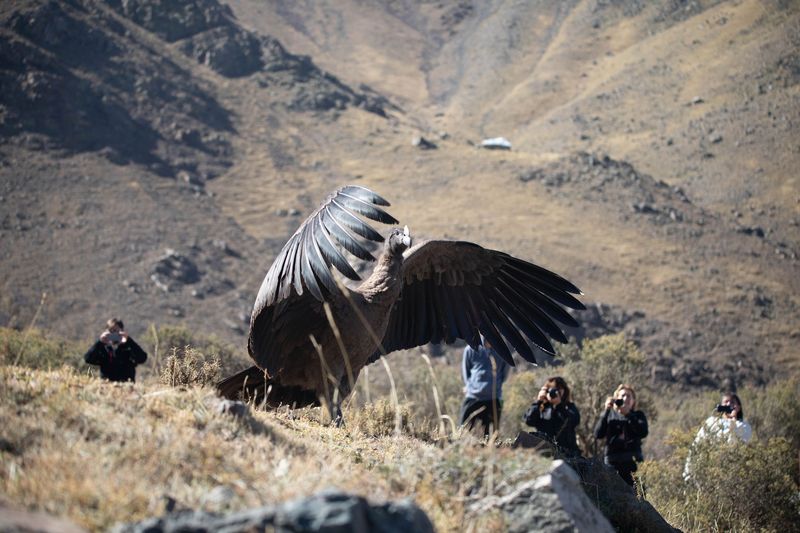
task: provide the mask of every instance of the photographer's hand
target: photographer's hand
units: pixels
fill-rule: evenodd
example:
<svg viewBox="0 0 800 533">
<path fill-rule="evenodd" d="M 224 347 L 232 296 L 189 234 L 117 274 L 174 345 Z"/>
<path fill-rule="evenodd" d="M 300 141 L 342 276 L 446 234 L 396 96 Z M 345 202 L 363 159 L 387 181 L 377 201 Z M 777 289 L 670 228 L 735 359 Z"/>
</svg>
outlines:
<svg viewBox="0 0 800 533">
<path fill-rule="evenodd" d="M 99 338 L 100 341 L 104 344 L 108 345 L 111 343 L 110 338 L 110 332 L 106 330 L 106 331 L 102 332 Z"/>
<path fill-rule="evenodd" d="M 547 387 L 542 387 L 539 392 L 538 396 L 537 397 L 537 401 L 542 402 L 547 402 L 548 400 L 547 391 Z"/>
<path fill-rule="evenodd" d="M 605 409 L 608 410 L 612 409 L 614 404 L 614 400 L 612 396 L 610 396 L 606 398 L 605 405 Z"/>
<path fill-rule="evenodd" d="M 128 339 L 128 334 L 125 332 L 124 331 L 120 331 L 119 333 L 121 337 L 120 344 L 126 343 Z"/>
</svg>

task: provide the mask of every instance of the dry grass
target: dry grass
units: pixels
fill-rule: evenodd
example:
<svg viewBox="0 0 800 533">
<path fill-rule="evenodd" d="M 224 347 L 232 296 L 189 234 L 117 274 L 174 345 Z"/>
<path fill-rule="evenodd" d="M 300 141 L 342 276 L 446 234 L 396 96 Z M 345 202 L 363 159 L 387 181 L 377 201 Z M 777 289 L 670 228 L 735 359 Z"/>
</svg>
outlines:
<svg viewBox="0 0 800 533">
<path fill-rule="evenodd" d="M 161 512 L 168 497 L 178 501 L 178 506 L 211 510 L 235 509 L 275 503 L 331 486 L 376 499 L 413 496 L 440 531 L 462 530 L 466 525 L 497 524 L 497 515 L 470 517 L 465 510 L 467 503 L 490 494 L 501 494 L 516 480 L 529 478 L 544 472 L 549 462 L 534 455 L 477 445 L 470 437 L 443 439 L 432 445 L 406 435 L 382 436 L 378 426 L 364 427 L 363 420 L 387 409 L 380 404 L 363 410 L 364 415 L 340 429 L 319 425 L 317 410 L 286 412 L 256 412 L 242 421 L 215 413 L 213 391 L 207 388 L 136 384 L 112 384 L 79 374 L 69 368 L 47 371 L 3 365 L 0 369 L 0 425 L 2 432 L 0 491 L 15 503 L 66 517 L 89 529 L 103 529 L 118 521 L 134 521 Z M 221 485 L 234 491 L 232 499 L 224 502 L 207 500 L 208 492 Z"/>
<path fill-rule="evenodd" d="M 489 445 L 454 427 L 462 397 L 459 369 L 460 349 L 448 348 L 444 356 L 430 360 L 418 349 L 386 358 L 395 389 L 393 395 L 386 369 L 376 364 L 364 369 L 344 407 L 346 425 L 342 429 L 322 425 L 320 409 L 255 411 L 241 420 L 216 413 L 217 398 L 210 386 L 219 376 L 219 349 L 184 347 L 158 363 L 161 378 L 151 370 L 137 384 L 112 384 L 75 369 L 74 359 L 53 371 L 70 348 L 38 334 L 28 335 L 27 368 L 11 365 L 23 333 L 1 330 L 0 361 L 0 493 L 16 504 L 66 517 L 92 530 L 163 513 L 168 501 L 176 501 L 179 508 L 225 511 L 270 504 L 307 495 L 325 487 L 334 487 L 376 500 L 413 497 L 440 531 L 503 529 L 503 516 L 498 510 L 471 515 L 470 504 L 487 496 L 507 494 L 517 482 L 534 478 L 546 470 L 550 461 L 529 452 L 509 449 L 508 443 L 522 427 L 521 415 L 547 375 L 562 374 L 581 391 L 575 398 L 588 425 L 594 420 L 590 391 L 611 390 L 616 383 L 609 374 L 624 375 L 628 364 L 639 362 L 639 354 L 620 336 L 602 338 L 569 355 L 565 366 L 513 373 L 506 386 L 506 401 L 497 446 Z M 672 492 L 683 452 L 668 436 L 676 429 L 690 436 L 718 399 L 715 393 L 688 396 L 641 388 L 649 416 L 670 397 L 678 403 L 676 409 L 662 409 L 646 443 L 648 483 L 652 503 L 668 518 L 694 531 L 700 522 L 687 522 L 679 488 Z M 760 439 L 780 438 L 796 456 L 797 380 L 774 384 L 768 389 L 741 391 L 747 415 Z M 224 488 L 231 498 L 209 498 L 214 488 Z M 189 341 L 184 337 L 161 345 Z"/>
<path fill-rule="evenodd" d="M 208 357 L 187 345 L 182 351 L 172 348 L 172 353 L 167 357 L 161 375 L 161 383 L 175 387 L 179 385 L 212 386 L 222 378 L 220 359 L 214 354 Z"/>
</svg>

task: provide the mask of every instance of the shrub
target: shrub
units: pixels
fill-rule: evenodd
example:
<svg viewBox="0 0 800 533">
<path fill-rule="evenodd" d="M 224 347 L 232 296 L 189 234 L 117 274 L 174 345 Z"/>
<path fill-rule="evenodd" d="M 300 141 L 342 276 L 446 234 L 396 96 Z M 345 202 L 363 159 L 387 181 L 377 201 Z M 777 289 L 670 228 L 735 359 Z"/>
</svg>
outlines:
<svg viewBox="0 0 800 533">
<path fill-rule="evenodd" d="M 3 326 L 0 330 L 0 362 L 5 365 L 16 365 L 39 369 L 59 368 L 64 365 L 78 369 L 85 368 L 82 356 L 88 347 L 75 342 L 67 341 L 61 338 L 53 339 L 39 329 L 28 329 L 21 331 Z"/>
<path fill-rule="evenodd" d="M 523 427 L 522 417 L 537 395 L 542 384 L 551 369 L 536 368 L 529 371 L 513 372 L 504 386 L 504 401 L 500 425 L 501 435 L 513 438 Z M 532 430 L 531 427 L 524 430 Z"/>
<path fill-rule="evenodd" d="M 746 444 L 739 442 L 730 444 L 711 437 L 697 444 L 692 444 L 694 432 L 674 432 L 670 439 L 676 453 L 662 460 L 644 462 L 639 471 L 643 494 L 670 523 L 682 529 L 704 531 L 771 531 L 792 530 L 800 519 L 800 502 L 798 498 L 798 486 L 792 475 L 796 470 L 796 452 L 787 439 L 778 437 Z M 691 448 L 691 477 L 688 481 L 683 478 L 684 464 Z"/>
<path fill-rule="evenodd" d="M 350 410 L 346 419 L 346 424 L 352 427 L 356 433 L 373 437 L 388 436 L 394 434 L 397 414 L 395 407 L 389 399 L 383 397 L 372 403 L 367 403 L 358 409 Z M 410 410 L 408 404 L 398 405 L 401 431 L 405 434 L 409 433 Z"/>
<path fill-rule="evenodd" d="M 193 332 L 184 326 L 165 325 L 158 327 L 151 325 L 142 339 L 142 346 L 150 356 L 148 362 L 149 372 L 145 369 L 144 375 L 151 374 L 163 379 L 164 372 L 172 372 L 166 368 L 166 364 L 175 365 L 175 361 L 170 361 L 171 357 L 183 358 L 188 349 L 196 352 L 189 356 L 185 363 L 196 362 L 200 359 L 204 361 L 215 360 L 218 367 L 220 376 L 230 375 L 252 364 L 248 357 L 239 350 L 221 340 L 215 336 L 200 335 Z"/>
<path fill-rule="evenodd" d="M 557 367 L 538 368 L 533 371 L 516 373 L 510 378 L 506 388 L 504 411 L 505 422 L 500 422 L 505 434 L 515 433 L 524 413 L 537 396 L 540 388 L 548 377 L 560 375 L 566 380 L 571 390 L 572 400 L 577 406 L 581 414 L 581 422 L 576 432 L 584 455 L 591 457 L 599 451 L 594 444 L 593 431 L 597 418 L 604 408 L 605 399 L 622 383 L 631 384 L 636 389 L 638 409 L 644 411 L 650 422 L 656 419 L 657 411 L 652 396 L 647 394 L 647 387 L 643 385 L 645 381 L 645 357 L 635 344 L 620 333 L 585 341 L 581 348 L 572 342 L 558 353 L 563 364 Z"/>
<path fill-rule="evenodd" d="M 617 386 L 623 383 L 631 384 L 637 390 L 637 408 L 645 412 L 649 422 L 656 420 L 656 407 L 646 392 L 645 381 L 645 356 L 633 342 L 625 338 L 624 334 L 620 333 L 585 341 L 581 350 L 575 353 L 565 366 L 562 374 L 570 386 L 574 402 L 579 405 L 581 412 L 581 422 L 576 432 L 585 456 L 592 456 L 602 452 L 594 443 L 593 430 L 598 416 L 604 409 L 605 399 L 613 393 Z"/>
<path fill-rule="evenodd" d="M 754 431 L 760 438 L 781 437 L 788 439 L 792 447 L 796 450 L 800 449 L 800 379 L 794 379 L 778 382 L 763 388 L 741 390 L 740 395 L 746 420 L 750 422 Z"/>
<path fill-rule="evenodd" d="M 451 431 L 458 418 L 458 414 L 463 397 L 460 367 L 443 357 L 425 360 L 417 348 L 394 354 L 386 359 L 394 380 L 399 402 L 408 413 L 409 427 L 405 431 L 426 439 Z M 365 368 L 359 377 L 356 389 L 351 401 L 353 406 L 362 406 L 366 408 L 371 404 L 378 405 L 384 400 L 391 408 L 391 390 L 389 376 L 380 362 Z M 394 417 L 391 421 L 392 431 L 394 427 Z M 445 420 L 439 419 L 444 416 Z"/>
<path fill-rule="evenodd" d="M 187 346 L 181 350 L 173 348 L 171 355 L 167 357 L 160 378 L 162 383 L 173 386 L 212 386 L 221 379 L 221 367 L 219 357 L 213 353 L 206 355 L 193 348 Z"/>
</svg>

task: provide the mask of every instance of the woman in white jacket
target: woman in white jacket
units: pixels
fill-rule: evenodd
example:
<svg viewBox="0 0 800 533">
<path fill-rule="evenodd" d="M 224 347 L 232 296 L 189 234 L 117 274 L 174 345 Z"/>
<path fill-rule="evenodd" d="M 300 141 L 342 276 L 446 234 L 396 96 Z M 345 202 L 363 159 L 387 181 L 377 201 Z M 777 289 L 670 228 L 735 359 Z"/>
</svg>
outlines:
<svg viewBox="0 0 800 533">
<path fill-rule="evenodd" d="M 715 414 L 707 418 L 699 430 L 692 444 L 692 450 L 705 439 L 714 438 L 732 444 L 738 441 L 749 443 L 752 438 L 752 429 L 749 423 L 744 420 L 743 410 L 740 398 L 734 393 L 724 393 L 720 402 L 715 408 Z M 691 477 L 691 449 L 686 461 L 683 473 L 684 479 L 688 481 Z"/>
<path fill-rule="evenodd" d="M 726 438 L 728 442 L 733 443 L 738 439 L 748 444 L 752 437 L 752 429 L 749 423 L 744 420 L 743 410 L 739 397 L 733 393 L 727 393 L 722 396 L 720 403 L 714 410 L 720 415 L 713 415 L 707 418 L 703 425 L 698 432 L 694 442 L 697 443 L 712 435 L 717 437 Z"/>
</svg>

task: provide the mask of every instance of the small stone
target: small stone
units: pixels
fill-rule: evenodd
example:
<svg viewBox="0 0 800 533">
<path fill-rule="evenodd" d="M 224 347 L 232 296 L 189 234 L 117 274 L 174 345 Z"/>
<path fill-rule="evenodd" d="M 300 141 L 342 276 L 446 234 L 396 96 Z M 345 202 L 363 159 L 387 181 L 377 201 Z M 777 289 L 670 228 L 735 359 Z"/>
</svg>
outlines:
<svg viewBox="0 0 800 533">
<path fill-rule="evenodd" d="M 414 136 L 411 141 L 412 146 L 425 150 L 429 150 L 438 148 L 436 144 L 429 140 L 421 136 Z"/>
<path fill-rule="evenodd" d="M 220 414 L 230 415 L 237 418 L 247 416 L 249 408 L 246 404 L 240 401 L 229 400 L 227 399 L 222 399 L 215 405 L 215 411 Z"/>
<path fill-rule="evenodd" d="M 234 491 L 229 487 L 220 485 L 213 488 L 202 497 L 202 503 L 213 508 L 218 509 L 224 508 L 233 501 L 236 495 Z"/>
</svg>

